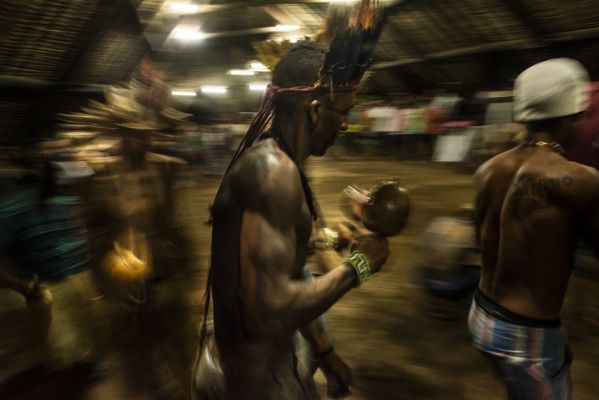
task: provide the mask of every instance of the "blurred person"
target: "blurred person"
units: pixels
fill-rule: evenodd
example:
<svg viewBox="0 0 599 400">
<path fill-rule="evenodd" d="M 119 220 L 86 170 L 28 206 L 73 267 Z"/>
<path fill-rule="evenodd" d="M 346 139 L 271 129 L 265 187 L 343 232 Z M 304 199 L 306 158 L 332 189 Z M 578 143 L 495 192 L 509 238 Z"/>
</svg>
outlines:
<svg viewBox="0 0 599 400">
<path fill-rule="evenodd" d="M 418 249 L 419 259 L 415 269 L 416 280 L 422 287 L 436 299 L 447 300 L 454 302 L 464 299 L 471 295 L 477 286 L 480 278 L 480 254 L 475 242 L 475 233 L 473 217 L 473 209 L 471 204 L 463 204 L 451 215 L 437 217 L 430 222 L 418 241 Z M 446 301 L 434 302 L 427 304 L 427 309 L 433 312 L 433 316 L 446 319 L 455 319 L 452 304 Z"/>
<path fill-rule="evenodd" d="M 599 169 L 599 83 L 593 83 L 590 87 L 590 103 L 589 107 L 586 111 L 581 124 L 581 131 L 579 135 L 573 139 L 566 152 L 566 157 L 570 160 Z"/>
<path fill-rule="evenodd" d="M 560 322 L 560 314 L 572 267 L 578 236 L 584 236 L 596 250 L 599 234 L 598 218 L 599 173 L 591 168 L 566 160 L 563 150 L 579 132 L 581 117 L 589 102 L 585 87 L 588 83 L 587 71 L 575 60 L 561 58 L 539 63 L 522 72 L 516 81 L 514 92 L 514 119 L 527 125 L 528 135 L 524 143 L 491 159 L 480 167 L 476 174 L 476 234 L 482 253 L 483 267 L 481 279 L 469 314 L 469 326 L 475 345 L 493 364 L 506 385 L 508 399 L 572 399 L 571 369 L 572 355 Z"/>
<path fill-rule="evenodd" d="M 146 132 L 138 136 L 129 132 L 121 139 L 121 156 L 103 170 L 96 172 L 88 192 L 89 222 L 96 280 L 109 309 L 107 318 L 111 319 L 107 328 L 107 347 L 115 350 L 125 372 L 130 394 L 143 394 L 153 398 L 163 397 L 167 379 L 184 380 L 189 373 L 190 357 L 185 353 L 186 335 L 190 335 L 183 296 L 182 275 L 185 271 L 188 255 L 187 245 L 183 236 L 174 226 L 173 217 L 172 177 L 169 168 L 169 163 L 159 156 L 147 154 L 149 139 Z"/>
<path fill-rule="evenodd" d="M 345 263 L 318 277 L 306 280 L 303 273 L 313 222 L 317 217 L 316 208 L 302 165 L 310 155 L 322 156 L 335 141 L 338 131 L 346 128 L 346 117 L 354 102 L 356 85 L 370 61 L 374 45 L 380 33 L 379 14 L 369 12 L 368 1 L 362 3 L 360 16 L 368 15 L 373 35 L 362 43 L 358 37 L 366 24 L 360 18 L 354 36 L 344 26 L 333 39 L 328 52 L 325 45 L 315 42 L 301 42 L 290 49 L 277 64 L 261 110 L 252 123 L 243 143 L 222 182 L 212 208 L 213 224 L 212 259 L 208 288 L 214 297 L 214 335 L 204 344 L 205 328 L 202 333 L 199 364 L 196 373 L 197 397 L 201 399 L 313 399 L 318 397 L 310 371 L 302 371 L 293 340 L 295 332 L 300 331 L 311 347 L 311 355 L 328 379 L 329 395 L 336 397 L 348 394 L 351 383 L 350 369 L 336 354 L 317 318 L 352 288 L 364 282 L 369 275 L 378 271 L 388 257 L 388 243 L 385 239 L 366 236 L 359 238 L 352 254 Z M 344 51 L 359 52 L 358 61 L 345 59 Z M 343 34 L 351 47 L 343 49 L 339 48 Z M 272 130 L 263 133 L 272 114 Z"/>
<path fill-rule="evenodd" d="M 80 184 L 90 174 L 88 166 L 55 160 L 54 154 L 64 150 L 64 143 L 56 147 L 57 142 L 47 142 L 25 152 L 20 178 L 5 187 L 6 191 L 0 196 L 0 287 L 9 288 L 23 296 L 25 304 L 5 292 L 1 293 L 2 303 L 0 315 L 11 320 L 0 321 L 0 353 L 1 381 L 17 373 L 34 374 L 29 370 L 40 365 L 46 373 L 65 371 L 74 365 L 88 365 L 91 371 L 95 369 L 97 360 L 93 343 L 94 308 L 91 299 L 96 295 L 89 275 L 90 259 L 81 204 Z M 31 387 L 36 388 L 37 380 L 32 378 Z M 35 171 L 41 163 L 41 172 Z"/>
<path fill-rule="evenodd" d="M 105 312 L 102 323 L 102 348 L 106 353 L 115 357 L 123 373 L 128 397 L 139 396 L 146 398 L 176 398 L 189 389 L 193 335 L 190 317 L 184 297 L 184 281 L 189 258 L 189 247 L 185 236 L 175 222 L 173 182 L 173 167 L 183 162 L 178 159 L 150 152 L 152 136 L 170 134 L 177 131 L 185 115 L 168 107 L 168 90 L 160 75 L 144 62 L 140 78 L 123 87 L 112 87 L 106 92 L 106 104 L 92 101 L 82 112 L 62 115 L 76 133 L 84 125 L 89 132 L 103 132 L 98 140 L 109 135 L 117 138 L 118 152 L 116 157 L 82 151 L 80 157 L 88 160 L 96 171 L 87 188 L 86 202 L 95 281 L 101 292 Z"/>
<path fill-rule="evenodd" d="M 221 176 L 224 174 L 230 154 L 228 143 L 232 140 L 231 125 L 225 122 L 230 118 L 224 118 L 215 119 L 214 124 L 209 125 L 202 130 L 201 137 L 203 148 L 203 155 L 204 161 L 202 173 L 206 176 Z"/>
<path fill-rule="evenodd" d="M 599 169 L 599 83 L 592 83 L 589 88 L 590 92 L 590 104 L 583 117 L 581 123 L 581 130 L 579 135 L 573 138 L 567 149 L 565 155 L 568 160 Z M 573 270 L 573 275 L 580 278 L 584 278 L 588 284 L 592 284 L 598 271 L 597 265 L 597 261 L 594 256 L 592 246 L 581 240 L 579 243 Z M 579 314 L 583 322 L 578 324 L 578 328 L 583 328 L 585 325 L 594 330 L 595 319 L 593 314 L 587 312 L 588 309 L 592 309 L 598 300 L 585 291 L 580 293 L 580 296 L 575 296 L 575 309 L 569 308 L 570 313 Z"/>
<path fill-rule="evenodd" d="M 476 265 L 476 255 L 478 251 L 475 241 L 475 235 L 472 204 L 468 203 L 462 205 L 452 214 L 435 218 L 428 225 L 419 241 L 420 251 L 424 257 L 423 264 L 442 269 L 452 269 L 459 265 Z M 430 245 L 435 245 L 432 250 Z"/>
<path fill-rule="evenodd" d="M 424 133 L 433 134 L 440 134 L 444 132 L 444 125 L 448 120 L 448 114 L 447 110 L 441 107 L 430 106 L 425 109 L 424 113 L 425 117 L 425 126 Z"/>
</svg>

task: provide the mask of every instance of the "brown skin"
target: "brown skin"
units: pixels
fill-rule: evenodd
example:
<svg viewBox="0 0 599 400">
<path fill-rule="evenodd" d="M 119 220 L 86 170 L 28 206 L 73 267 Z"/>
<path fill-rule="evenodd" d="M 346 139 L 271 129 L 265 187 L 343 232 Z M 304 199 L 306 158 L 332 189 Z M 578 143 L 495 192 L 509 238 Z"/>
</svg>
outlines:
<svg viewBox="0 0 599 400">
<path fill-rule="evenodd" d="M 476 209 L 476 231 L 483 258 L 483 269 L 479 288 L 488 296 L 507 309 L 528 317 L 549 320 L 559 318 L 573 263 L 578 237 L 582 235 L 598 250 L 599 226 L 599 173 L 595 170 L 567 160 L 549 147 L 525 147 L 521 145 L 493 158 L 480 167 L 475 176 L 477 186 Z M 577 132 L 579 119 L 576 115 L 558 121 L 548 131 L 532 133 L 531 139 L 567 144 L 569 137 Z"/>
<path fill-rule="evenodd" d="M 301 280 L 312 229 L 312 221 L 301 184 L 297 167 L 271 138 L 253 145 L 236 163 L 223 180 L 213 207 L 214 218 L 212 248 L 213 288 L 216 347 L 211 350 L 219 358 L 226 377 L 227 399 L 308 399 L 317 398 L 311 377 L 298 377 L 293 366 L 293 333 L 300 329 L 311 345 L 315 355 L 329 348 L 328 338 L 312 323 L 355 285 L 356 274 L 352 267 L 342 264 L 323 275 L 309 280 Z M 272 127 L 284 137 L 296 155 L 299 166 L 311 154 L 322 155 L 334 141 L 338 131 L 346 126 L 346 117 L 330 108 L 349 111 L 354 102 L 354 94 L 345 93 L 336 97 L 334 102 L 323 99 L 302 103 L 295 112 L 282 118 L 275 116 Z M 349 369 L 334 353 L 317 361 L 328 379 L 330 392 L 339 395 L 347 393 L 352 380 Z M 374 272 L 378 271 L 388 257 L 388 241 L 370 236 L 359 239 L 357 247 L 370 259 Z"/>
<path fill-rule="evenodd" d="M 331 352 L 319 358 L 318 357 L 317 362 L 327 380 L 327 395 L 332 398 L 343 398 L 351 395 L 350 387 L 353 385 L 353 376 L 350 368 L 335 352 Z"/>
</svg>

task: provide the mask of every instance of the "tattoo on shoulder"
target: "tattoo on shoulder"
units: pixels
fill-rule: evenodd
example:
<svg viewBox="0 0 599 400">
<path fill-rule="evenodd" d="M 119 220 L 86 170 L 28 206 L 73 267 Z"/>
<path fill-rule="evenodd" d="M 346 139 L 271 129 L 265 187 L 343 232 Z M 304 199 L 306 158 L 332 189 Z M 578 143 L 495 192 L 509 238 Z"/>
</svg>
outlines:
<svg viewBox="0 0 599 400">
<path fill-rule="evenodd" d="M 560 178 L 548 178 L 544 179 L 535 177 L 528 176 L 520 179 L 513 183 L 509 195 L 509 201 L 511 206 L 518 206 L 522 205 L 524 201 L 532 201 L 538 205 L 546 204 L 546 200 L 561 194 L 563 189 L 571 186 L 574 182 L 573 177 L 567 176 Z"/>
</svg>

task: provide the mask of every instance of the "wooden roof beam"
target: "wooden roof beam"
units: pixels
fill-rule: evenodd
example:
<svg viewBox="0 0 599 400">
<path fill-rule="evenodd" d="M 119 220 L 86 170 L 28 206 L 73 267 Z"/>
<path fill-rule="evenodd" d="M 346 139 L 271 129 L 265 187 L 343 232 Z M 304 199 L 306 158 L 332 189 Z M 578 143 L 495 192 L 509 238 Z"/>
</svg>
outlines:
<svg viewBox="0 0 599 400">
<path fill-rule="evenodd" d="M 528 6 L 524 0 L 504 0 L 499 2 L 506 9 L 528 30 L 533 40 L 537 41 L 539 46 L 542 46 L 547 44 L 544 39 L 547 32 L 542 23 L 533 15 L 533 11 Z"/>
<path fill-rule="evenodd" d="M 384 69 L 397 67 L 431 60 L 453 58 L 453 57 L 475 55 L 498 51 L 514 49 L 528 49 L 544 47 L 545 46 L 529 39 L 519 39 L 506 41 L 487 43 L 479 45 L 463 47 L 429 54 L 421 57 L 416 57 L 408 59 L 379 62 L 373 65 L 373 69 Z M 588 28 L 547 35 L 543 37 L 543 43 L 551 43 L 568 42 L 599 37 L 599 28 Z"/>
</svg>

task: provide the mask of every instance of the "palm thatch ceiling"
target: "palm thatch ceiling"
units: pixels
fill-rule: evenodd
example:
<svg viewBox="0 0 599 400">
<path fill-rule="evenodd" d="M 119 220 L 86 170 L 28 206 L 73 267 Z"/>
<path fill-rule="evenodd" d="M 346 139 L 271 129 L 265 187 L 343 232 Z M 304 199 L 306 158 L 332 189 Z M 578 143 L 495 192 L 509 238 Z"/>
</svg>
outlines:
<svg viewBox="0 0 599 400">
<path fill-rule="evenodd" d="M 319 0 L 256 1 L 196 0 L 1 0 L 0 6 L 0 87 L 0 143 L 15 142 L 51 129 L 54 113 L 80 105 L 83 98 L 100 95 L 103 86 L 128 80 L 136 70 L 143 56 L 149 54 L 165 70 L 172 87 L 184 89 L 212 85 L 246 88 L 249 81 L 268 81 L 268 73 L 258 73 L 253 76 L 232 76 L 226 72 L 232 69 L 244 69 L 256 57 L 251 43 L 272 38 L 296 38 L 314 34 L 321 26 L 330 1 Z M 581 60 L 595 79 L 599 79 L 599 5 L 593 0 L 381 0 L 388 8 L 388 22 L 378 47 L 374 66 L 363 88 L 364 93 L 395 95 L 441 89 L 469 93 L 480 90 L 509 88 L 518 72 L 537 61 L 556 56 L 567 56 Z M 250 109 L 260 98 L 256 95 L 238 100 L 238 108 Z M 200 33 L 193 39 L 179 39 L 176 34 L 182 29 Z"/>
</svg>

